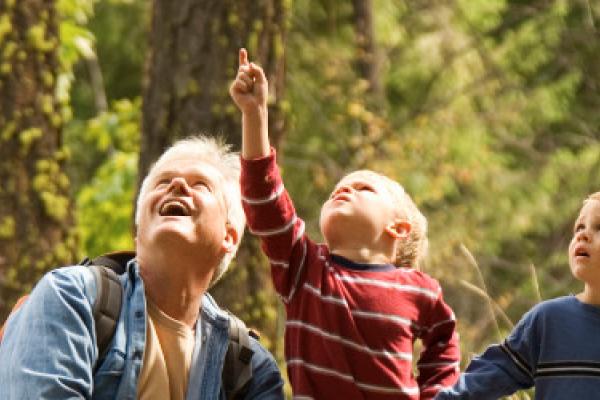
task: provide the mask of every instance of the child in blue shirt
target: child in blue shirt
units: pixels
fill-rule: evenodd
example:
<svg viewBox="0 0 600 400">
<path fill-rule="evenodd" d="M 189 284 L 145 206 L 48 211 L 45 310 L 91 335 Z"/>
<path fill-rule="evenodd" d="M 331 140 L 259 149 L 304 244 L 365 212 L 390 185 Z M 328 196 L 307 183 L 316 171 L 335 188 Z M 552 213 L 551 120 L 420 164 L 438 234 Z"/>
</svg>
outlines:
<svg viewBox="0 0 600 400">
<path fill-rule="evenodd" d="M 574 232 L 568 250 L 570 268 L 574 277 L 584 283 L 584 291 L 574 296 L 566 296 L 540 303 L 526 314 L 503 343 L 490 346 L 482 355 L 473 359 L 454 387 L 439 392 L 435 400 L 456 399 L 495 399 L 512 394 L 518 390 L 535 387 L 535 399 L 578 400 L 600 398 L 600 191 L 586 198 L 574 226 Z"/>
</svg>

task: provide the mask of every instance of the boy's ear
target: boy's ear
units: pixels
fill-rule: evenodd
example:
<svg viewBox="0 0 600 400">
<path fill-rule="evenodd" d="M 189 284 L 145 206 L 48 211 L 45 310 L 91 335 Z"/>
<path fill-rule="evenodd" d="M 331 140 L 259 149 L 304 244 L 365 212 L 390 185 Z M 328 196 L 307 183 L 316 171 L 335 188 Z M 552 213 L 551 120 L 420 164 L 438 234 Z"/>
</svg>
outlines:
<svg viewBox="0 0 600 400">
<path fill-rule="evenodd" d="M 384 230 L 395 239 L 405 239 L 409 236 L 411 229 L 411 225 L 408 221 L 401 219 L 396 219 L 388 225 Z"/>
<path fill-rule="evenodd" d="M 226 231 L 224 239 L 223 238 L 222 249 L 227 253 L 231 253 L 236 247 L 239 241 L 239 236 L 237 232 L 231 224 L 227 223 L 226 226 Z"/>
</svg>

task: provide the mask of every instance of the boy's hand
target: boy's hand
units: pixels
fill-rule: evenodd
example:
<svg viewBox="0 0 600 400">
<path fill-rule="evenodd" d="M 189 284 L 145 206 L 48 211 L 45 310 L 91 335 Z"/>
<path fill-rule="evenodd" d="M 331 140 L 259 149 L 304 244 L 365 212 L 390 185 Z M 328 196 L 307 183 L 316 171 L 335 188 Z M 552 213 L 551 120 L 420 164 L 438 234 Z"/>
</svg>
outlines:
<svg viewBox="0 0 600 400">
<path fill-rule="evenodd" d="M 266 109 L 267 105 L 268 87 L 268 82 L 261 67 L 248 61 L 248 55 L 246 49 L 242 48 L 239 52 L 239 66 L 236 78 L 232 84 L 229 91 L 232 98 L 240 110 L 244 113 L 256 111 L 262 108 Z"/>
</svg>

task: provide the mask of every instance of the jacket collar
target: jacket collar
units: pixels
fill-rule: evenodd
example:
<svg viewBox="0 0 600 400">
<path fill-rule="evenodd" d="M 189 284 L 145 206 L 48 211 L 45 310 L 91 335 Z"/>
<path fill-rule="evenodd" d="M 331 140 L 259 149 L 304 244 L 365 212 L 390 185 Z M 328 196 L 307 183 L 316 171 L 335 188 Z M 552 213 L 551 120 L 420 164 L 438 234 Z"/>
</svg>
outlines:
<svg viewBox="0 0 600 400">
<path fill-rule="evenodd" d="M 210 324 L 215 325 L 221 328 L 227 328 L 229 318 L 226 311 L 220 308 L 216 302 L 210 294 L 207 292 L 203 295 L 200 315 L 202 320 Z M 142 282 L 139 271 L 139 265 L 136 259 L 131 259 L 127 265 L 127 272 L 129 280 L 133 283 Z"/>
</svg>

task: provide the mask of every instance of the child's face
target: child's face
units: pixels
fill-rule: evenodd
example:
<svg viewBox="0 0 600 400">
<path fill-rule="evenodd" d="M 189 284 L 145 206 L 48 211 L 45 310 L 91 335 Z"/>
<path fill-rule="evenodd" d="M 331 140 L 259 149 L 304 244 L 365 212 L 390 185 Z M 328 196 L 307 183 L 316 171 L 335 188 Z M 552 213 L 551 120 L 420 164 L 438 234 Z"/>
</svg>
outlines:
<svg viewBox="0 0 600 400">
<path fill-rule="evenodd" d="M 382 179 L 375 174 L 362 171 L 349 174 L 338 183 L 330 196 L 321 209 L 320 222 L 321 231 L 327 244 L 331 246 L 338 244 L 347 245 L 354 241 L 368 246 L 370 242 L 380 240 L 386 229 L 398 216 L 397 207 L 394 203 L 391 196 Z"/>
<path fill-rule="evenodd" d="M 574 227 L 574 234 L 569 247 L 569 261 L 572 273 L 578 279 L 588 284 L 600 287 L 600 201 L 596 200 L 588 200 L 584 204 L 576 221 Z"/>
</svg>

